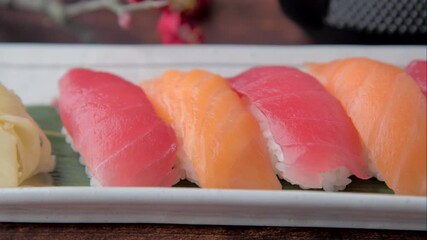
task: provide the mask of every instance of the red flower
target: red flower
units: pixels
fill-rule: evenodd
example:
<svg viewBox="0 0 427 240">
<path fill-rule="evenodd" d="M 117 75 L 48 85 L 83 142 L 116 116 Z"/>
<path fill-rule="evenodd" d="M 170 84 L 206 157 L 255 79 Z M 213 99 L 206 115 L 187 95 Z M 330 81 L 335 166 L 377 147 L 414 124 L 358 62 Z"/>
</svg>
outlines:
<svg viewBox="0 0 427 240">
<path fill-rule="evenodd" d="M 207 0 L 169 0 L 169 6 L 163 8 L 158 23 L 157 30 L 163 43 L 170 44 L 197 43 L 201 43 L 203 40 L 202 30 L 194 24 L 193 20 L 198 19 L 206 15 L 209 1 Z M 119 25 L 123 28 L 128 28 L 131 20 L 130 15 L 125 15 L 118 17 Z M 145 0 L 127 0 L 129 4 L 141 2 Z"/>
<path fill-rule="evenodd" d="M 129 13 L 125 13 L 119 16 L 118 17 L 118 23 L 121 28 L 125 29 L 129 29 L 131 24 L 132 19 L 130 14 Z"/>
<path fill-rule="evenodd" d="M 201 43 L 203 40 L 202 32 L 201 29 L 193 24 L 188 17 L 187 17 L 181 12 L 177 12 L 173 11 L 168 8 L 164 8 L 162 12 L 158 23 L 157 30 L 163 43 L 170 44 L 195 43 Z"/>
<path fill-rule="evenodd" d="M 184 14 L 188 17 L 194 20 L 198 20 L 201 19 L 206 16 L 208 11 L 209 1 L 207 0 L 193 0 L 194 2 L 193 6 L 191 8 L 185 9 L 183 11 Z"/>
</svg>

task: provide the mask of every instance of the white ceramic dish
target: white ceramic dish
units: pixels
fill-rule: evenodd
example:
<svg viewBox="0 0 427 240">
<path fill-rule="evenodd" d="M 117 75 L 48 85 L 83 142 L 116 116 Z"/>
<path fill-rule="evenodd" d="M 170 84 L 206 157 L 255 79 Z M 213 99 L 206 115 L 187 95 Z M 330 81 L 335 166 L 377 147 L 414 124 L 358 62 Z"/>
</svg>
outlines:
<svg viewBox="0 0 427 240">
<path fill-rule="evenodd" d="M 25 222 L 100 222 L 107 223 L 126 222 L 196 224 L 239 225 L 327 227 L 426 230 L 426 198 L 414 197 L 401 197 L 389 195 L 346 193 L 334 193 L 303 191 L 255 191 L 233 190 L 211 190 L 184 188 L 129 188 L 53 187 L 51 188 L 36 188 L 6 189 L 0 190 L 0 221 Z"/>
<path fill-rule="evenodd" d="M 347 193 L 335 193 L 304 191 L 267 191 L 213 190 L 182 188 L 101 188 L 79 187 L 35 187 L 29 188 L 0 189 L 0 221 L 5 222 L 129 222 L 197 224 L 288 226 L 361 228 L 427 230 L 426 214 L 427 202 L 425 197 L 414 197 L 377 194 Z M 312 61 L 326 61 L 349 56 L 359 56 L 370 57 L 403 66 L 413 59 L 426 59 L 426 46 L 297 46 L 217 46 L 187 47 L 79 45 L 0 45 L 0 82 L 17 92 L 26 104 L 47 104 L 57 95 L 57 79 L 69 68 L 79 66 L 114 72 L 134 82 L 155 76 L 166 69 L 175 68 L 183 69 L 203 68 L 228 76 L 232 75 L 254 65 L 283 64 L 301 67 L 303 62 Z"/>
</svg>

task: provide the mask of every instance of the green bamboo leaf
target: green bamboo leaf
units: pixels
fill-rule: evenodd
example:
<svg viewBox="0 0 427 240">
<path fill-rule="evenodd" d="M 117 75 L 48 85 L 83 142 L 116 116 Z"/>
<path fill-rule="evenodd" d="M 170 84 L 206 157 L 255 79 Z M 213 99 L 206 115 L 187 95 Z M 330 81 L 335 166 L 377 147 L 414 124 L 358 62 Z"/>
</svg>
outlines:
<svg viewBox="0 0 427 240">
<path fill-rule="evenodd" d="M 348 185 L 344 191 L 347 192 L 356 192 L 373 193 L 394 194 L 394 192 L 389 188 L 387 186 L 384 182 L 376 180 L 377 179 L 373 178 L 366 180 L 359 179 L 353 176 L 354 177 L 351 177 L 352 182 Z"/>
<path fill-rule="evenodd" d="M 44 106 L 29 106 L 27 107 L 27 111 L 39 125 L 39 126 L 45 131 L 49 130 L 53 132 L 60 132 L 63 126 L 61 120 L 57 111 L 54 107 L 48 106 L 42 105 Z"/>
<path fill-rule="evenodd" d="M 359 179 L 353 176 L 349 178 L 353 181 L 341 192 L 348 192 L 371 193 L 377 193 L 390 194 L 394 194 L 392 190 L 389 188 L 387 186 L 384 182 L 379 181 L 373 178 L 366 180 Z M 280 181 L 282 185 L 282 188 L 286 190 L 305 190 L 282 179 Z M 324 190 L 318 189 L 308 189 L 308 191 L 322 191 Z"/>
<path fill-rule="evenodd" d="M 51 174 L 54 186 L 89 186 L 89 180 L 85 172 L 85 167 L 79 163 L 80 155 L 72 150 L 71 146 L 65 140 L 65 136 L 60 132 L 63 126 L 60 118 L 55 108 L 48 106 L 28 106 L 27 111 L 39 125 L 45 133 L 52 145 L 52 152 L 56 159 L 56 166 L 54 170 Z"/>
<path fill-rule="evenodd" d="M 348 192 L 371 193 L 377 193 L 390 194 L 394 194 L 394 192 L 389 188 L 387 186 L 384 182 L 379 181 L 373 178 L 366 180 L 359 179 L 353 176 L 349 178 L 353 181 L 341 192 Z M 304 190 L 299 187 L 299 186 L 291 184 L 288 182 L 284 180 L 280 180 L 282 185 L 282 188 L 288 190 Z M 309 191 L 322 191 L 324 190 L 318 189 L 309 189 Z"/>
<path fill-rule="evenodd" d="M 174 187 L 190 188 L 198 188 L 198 186 L 194 183 L 191 182 L 187 180 L 182 180 L 180 181 L 173 186 Z"/>
</svg>

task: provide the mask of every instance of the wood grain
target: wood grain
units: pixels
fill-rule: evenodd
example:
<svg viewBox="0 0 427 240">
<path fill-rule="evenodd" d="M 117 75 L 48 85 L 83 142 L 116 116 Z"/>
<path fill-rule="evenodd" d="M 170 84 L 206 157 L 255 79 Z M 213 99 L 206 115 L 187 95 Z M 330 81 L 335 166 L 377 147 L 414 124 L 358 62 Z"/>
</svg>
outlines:
<svg viewBox="0 0 427 240">
<path fill-rule="evenodd" d="M 405 231 L 370 230 L 358 229 L 337 229 L 315 228 L 253 227 L 225 226 L 209 226 L 175 225 L 139 224 L 41 224 L 9 223 L 0 223 L 0 239 L 60 239 L 64 240 L 73 239 L 162 239 L 214 239 L 311 239 L 381 239 L 385 240 L 390 239 L 425 239 L 427 232 Z"/>
</svg>

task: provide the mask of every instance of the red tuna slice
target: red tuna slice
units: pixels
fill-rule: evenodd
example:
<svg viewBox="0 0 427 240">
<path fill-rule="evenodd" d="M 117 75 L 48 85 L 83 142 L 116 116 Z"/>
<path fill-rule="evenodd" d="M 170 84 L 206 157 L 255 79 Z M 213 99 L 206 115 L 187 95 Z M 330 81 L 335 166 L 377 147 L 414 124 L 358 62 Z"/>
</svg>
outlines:
<svg viewBox="0 0 427 240">
<path fill-rule="evenodd" d="M 426 96 L 427 80 L 427 61 L 423 60 L 413 60 L 405 69 L 406 73 L 409 75 L 414 79 L 421 89 L 422 93 Z"/>
<path fill-rule="evenodd" d="M 304 188 L 323 188 L 330 191 L 341 190 L 351 181 L 348 177 L 353 174 L 362 179 L 370 178 L 372 174 L 369 169 L 358 133 L 340 103 L 314 78 L 294 68 L 279 66 L 265 66 L 252 68 L 231 79 L 232 86 L 249 104 L 263 129 L 263 134 L 267 139 L 273 162 L 280 176 L 293 184 L 297 184 Z"/>
<path fill-rule="evenodd" d="M 72 139 L 75 149 L 80 152 L 91 175 L 103 186 L 171 186 L 179 180 L 179 172 L 174 168 L 177 145 L 176 138 L 173 130 L 158 117 L 142 89 L 135 85 L 109 73 L 99 72 L 83 69 L 73 69 L 60 79 L 58 104 L 61 118 L 65 128 Z"/>
</svg>

